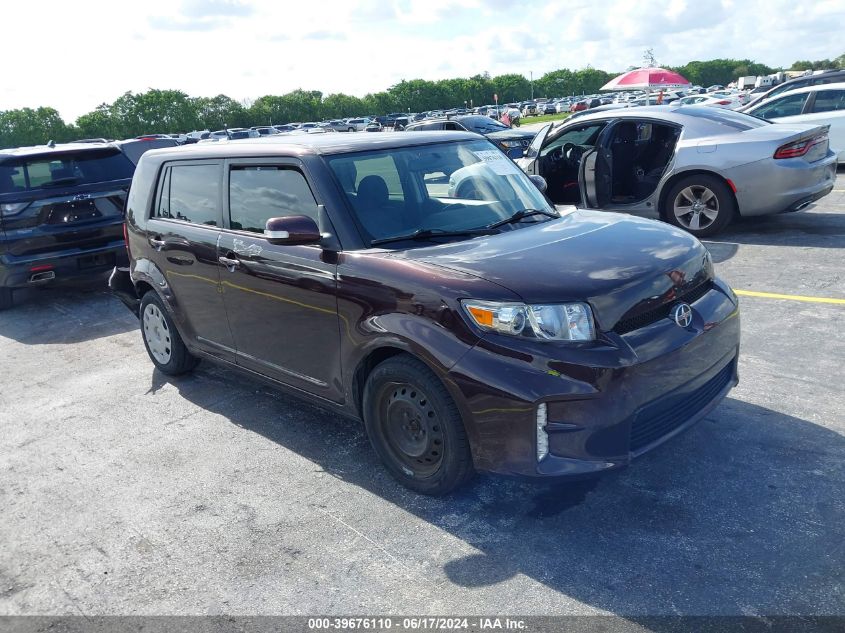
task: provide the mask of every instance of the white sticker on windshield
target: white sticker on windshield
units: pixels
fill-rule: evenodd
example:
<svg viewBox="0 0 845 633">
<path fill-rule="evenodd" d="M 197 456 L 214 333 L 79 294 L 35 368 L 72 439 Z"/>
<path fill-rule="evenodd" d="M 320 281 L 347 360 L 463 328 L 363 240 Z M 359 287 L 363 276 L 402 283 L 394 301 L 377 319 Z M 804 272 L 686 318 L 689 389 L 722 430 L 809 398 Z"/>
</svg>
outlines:
<svg viewBox="0 0 845 633">
<path fill-rule="evenodd" d="M 485 163 L 498 175 L 511 175 L 519 173 L 519 169 L 512 161 L 499 151 L 495 150 L 484 150 L 473 152 L 475 156 Z"/>
</svg>

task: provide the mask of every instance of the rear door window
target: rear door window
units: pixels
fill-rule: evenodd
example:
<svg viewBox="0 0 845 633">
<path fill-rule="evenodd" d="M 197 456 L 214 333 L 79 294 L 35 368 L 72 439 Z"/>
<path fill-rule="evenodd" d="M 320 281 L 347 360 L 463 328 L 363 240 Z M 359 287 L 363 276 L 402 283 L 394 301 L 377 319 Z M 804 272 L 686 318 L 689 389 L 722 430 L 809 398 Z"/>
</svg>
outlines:
<svg viewBox="0 0 845 633">
<path fill-rule="evenodd" d="M 220 211 L 218 200 L 220 164 L 196 164 L 192 165 L 172 165 L 165 171 L 159 204 L 154 216 L 165 219 L 171 219 L 211 226 L 220 226 Z"/>
<path fill-rule="evenodd" d="M 303 174 L 295 169 L 278 166 L 236 166 L 231 169 L 229 175 L 229 193 L 230 225 L 232 229 L 259 233 L 263 233 L 268 219 L 293 215 L 305 215 L 317 220 L 317 204 L 312 192 Z"/>
<path fill-rule="evenodd" d="M 817 113 L 826 112 L 841 111 L 845 110 L 845 90 L 823 90 L 816 93 L 813 111 Z"/>
<path fill-rule="evenodd" d="M 780 98 L 755 110 L 753 115 L 767 119 L 800 115 L 803 111 L 806 102 L 810 93 L 803 93 L 799 94 L 788 95 Z"/>
</svg>

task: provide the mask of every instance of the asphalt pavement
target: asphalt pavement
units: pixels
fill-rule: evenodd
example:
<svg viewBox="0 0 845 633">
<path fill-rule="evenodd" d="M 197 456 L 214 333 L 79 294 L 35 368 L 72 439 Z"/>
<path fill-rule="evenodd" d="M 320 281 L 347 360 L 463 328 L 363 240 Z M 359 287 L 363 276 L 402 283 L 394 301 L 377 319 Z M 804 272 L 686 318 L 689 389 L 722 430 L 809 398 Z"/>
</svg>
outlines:
<svg viewBox="0 0 845 633">
<path fill-rule="evenodd" d="M 464 491 L 442 500 L 418 496 L 399 486 L 383 471 L 359 426 L 206 362 L 191 376 L 173 380 L 153 370 L 141 341 L 137 319 L 105 291 L 103 279 L 80 286 L 25 291 L 13 309 L 0 316 L 0 614 L 565 614 L 674 615 L 845 614 L 845 370 L 844 303 L 824 303 L 815 299 L 845 299 L 845 174 L 840 169 L 835 192 L 804 212 L 738 223 L 709 245 L 718 271 L 737 290 L 764 294 L 741 296 L 743 336 L 739 386 L 704 421 L 622 471 L 592 483 L 537 485 L 480 475 Z"/>
</svg>

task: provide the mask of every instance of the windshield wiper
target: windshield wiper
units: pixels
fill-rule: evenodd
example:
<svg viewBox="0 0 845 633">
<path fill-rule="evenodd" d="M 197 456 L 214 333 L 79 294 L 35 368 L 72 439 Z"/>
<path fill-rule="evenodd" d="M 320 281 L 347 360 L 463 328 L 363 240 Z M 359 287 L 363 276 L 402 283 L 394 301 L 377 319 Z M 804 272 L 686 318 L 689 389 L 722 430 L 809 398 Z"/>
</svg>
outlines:
<svg viewBox="0 0 845 633">
<path fill-rule="evenodd" d="M 431 229 L 420 229 L 408 234 L 375 239 L 370 242 L 371 246 L 395 242 L 414 240 L 426 240 L 439 237 L 453 237 L 496 234 L 495 227 L 481 227 L 483 228 L 457 230 Z"/>
<path fill-rule="evenodd" d="M 525 218 L 536 215 L 544 215 L 553 218 L 559 218 L 560 216 L 556 213 L 545 210 L 535 209 L 525 209 L 515 213 L 509 217 L 486 226 L 487 229 L 495 229 L 504 225 L 517 222 Z"/>
</svg>

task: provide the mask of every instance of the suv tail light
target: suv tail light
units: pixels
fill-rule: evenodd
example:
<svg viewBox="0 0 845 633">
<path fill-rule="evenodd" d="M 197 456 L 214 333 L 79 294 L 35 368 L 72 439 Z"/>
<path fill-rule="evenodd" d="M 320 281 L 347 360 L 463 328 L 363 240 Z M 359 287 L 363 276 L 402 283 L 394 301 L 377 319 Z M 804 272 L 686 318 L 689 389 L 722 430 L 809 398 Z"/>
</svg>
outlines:
<svg viewBox="0 0 845 633">
<path fill-rule="evenodd" d="M 828 140 L 828 134 L 821 134 L 809 139 L 804 139 L 784 145 L 778 148 L 774 155 L 774 159 L 782 159 L 800 157 L 806 155 L 812 147 Z"/>
<path fill-rule="evenodd" d="M 17 215 L 20 213 L 30 205 L 30 202 L 23 202 L 21 203 L 8 203 L 0 204 L 0 217 L 9 217 Z"/>
</svg>

